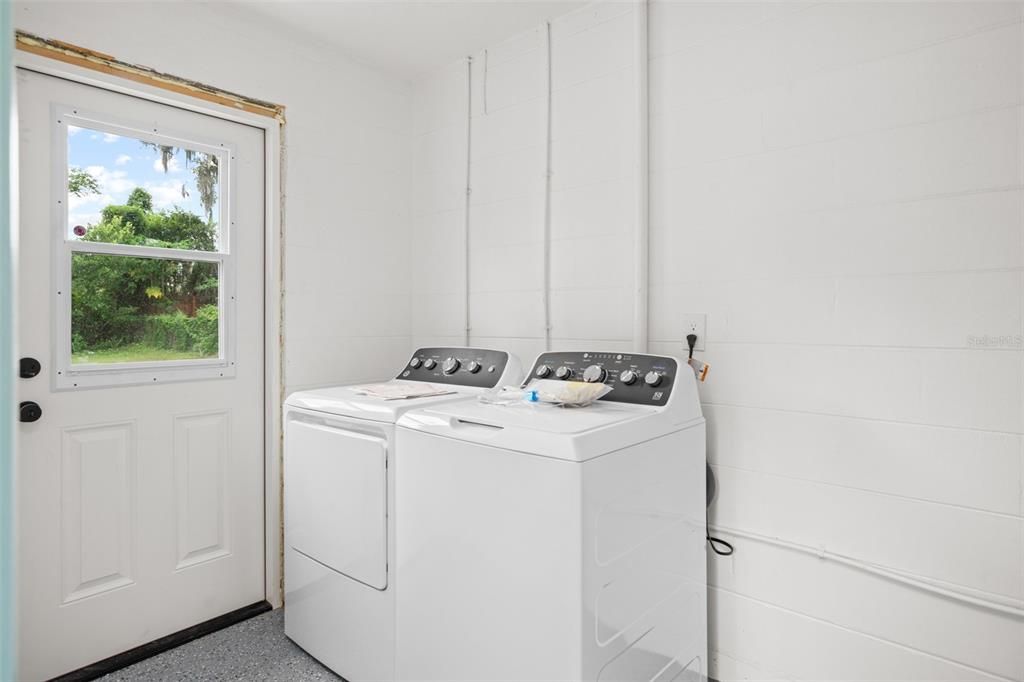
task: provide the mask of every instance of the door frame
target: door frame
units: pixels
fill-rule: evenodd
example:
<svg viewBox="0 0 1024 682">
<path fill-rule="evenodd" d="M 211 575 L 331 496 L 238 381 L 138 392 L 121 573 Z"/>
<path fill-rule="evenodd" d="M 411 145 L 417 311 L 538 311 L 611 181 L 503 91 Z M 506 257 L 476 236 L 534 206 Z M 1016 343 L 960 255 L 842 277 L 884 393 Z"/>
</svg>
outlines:
<svg viewBox="0 0 1024 682">
<path fill-rule="evenodd" d="M 69 64 L 50 57 L 14 49 L 14 67 L 47 75 L 258 128 L 264 131 L 264 220 L 265 226 L 264 255 L 264 552 L 265 597 L 274 609 L 283 605 L 282 458 L 281 408 L 283 403 L 282 361 L 284 348 L 282 328 L 282 236 L 284 207 L 282 167 L 284 156 L 282 147 L 284 120 L 231 108 L 196 97 L 133 81 L 118 75 Z"/>
</svg>

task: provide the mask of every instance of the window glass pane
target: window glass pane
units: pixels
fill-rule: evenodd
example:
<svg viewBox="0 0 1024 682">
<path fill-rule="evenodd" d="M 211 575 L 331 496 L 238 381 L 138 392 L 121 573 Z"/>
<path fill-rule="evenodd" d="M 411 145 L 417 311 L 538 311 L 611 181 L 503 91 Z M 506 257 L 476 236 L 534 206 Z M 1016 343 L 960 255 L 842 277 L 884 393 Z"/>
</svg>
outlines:
<svg viewBox="0 0 1024 682">
<path fill-rule="evenodd" d="M 68 156 L 67 182 L 68 238 L 74 240 L 210 251 L 218 249 L 220 210 L 220 159 L 215 155 L 180 147 L 160 145 L 125 136 L 68 125 Z"/>
<path fill-rule="evenodd" d="M 73 253 L 72 258 L 72 292 L 71 319 L 72 363 L 115 363 L 197 359 L 219 357 L 219 321 L 218 298 L 219 274 L 217 263 L 81 253 Z"/>
</svg>

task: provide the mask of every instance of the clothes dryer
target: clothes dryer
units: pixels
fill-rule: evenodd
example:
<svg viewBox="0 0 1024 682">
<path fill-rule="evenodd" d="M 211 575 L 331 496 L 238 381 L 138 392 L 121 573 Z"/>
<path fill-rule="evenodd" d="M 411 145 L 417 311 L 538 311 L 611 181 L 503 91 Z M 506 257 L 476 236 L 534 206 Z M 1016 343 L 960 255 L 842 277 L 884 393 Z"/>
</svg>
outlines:
<svg viewBox="0 0 1024 682">
<path fill-rule="evenodd" d="M 366 394 L 366 386 L 345 386 L 302 391 L 287 397 L 284 410 L 284 459 L 285 633 L 301 647 L 350 682 L 394 680 L 394 666 L 396 566 L 394 483 L 397 469 L 395 423 L 406 410 L 460 400 L 497 386 L 518 384 L 522 377 L 519 360 L 504 351 L 470 348 L 420 348 L 395 379 L 375 387 L 377 394 L 397 396 L 422 390 L 426 382 L 452 392 L 441 395 L 389 399 Z"/>
</svg>

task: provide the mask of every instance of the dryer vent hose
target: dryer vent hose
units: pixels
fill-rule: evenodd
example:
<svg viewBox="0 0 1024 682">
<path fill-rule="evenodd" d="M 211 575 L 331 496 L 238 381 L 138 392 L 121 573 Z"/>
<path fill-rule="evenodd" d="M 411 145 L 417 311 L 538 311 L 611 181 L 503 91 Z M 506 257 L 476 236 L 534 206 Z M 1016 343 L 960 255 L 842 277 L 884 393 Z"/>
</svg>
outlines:
<svg viewBox="0 0 1024 682">
<path fill-rule="evenodd" d="M 717 482 L 714 474 L 708 463 L 706 463 L 706 506 L 710 507 L 715 498 L 717 491 Z"/>
<path fill-rule="evenodd" d="M 714 473 L 706 461 L 706 539 L 713 551 L 720 556 L 728 556 L 732 554 L 734 550 L 732 544 L 720 538 L 710 536 L 707 514 L 707 510 L 711 505 L 715 498 L 717 491 L 717 482 Z"/>
</svg>

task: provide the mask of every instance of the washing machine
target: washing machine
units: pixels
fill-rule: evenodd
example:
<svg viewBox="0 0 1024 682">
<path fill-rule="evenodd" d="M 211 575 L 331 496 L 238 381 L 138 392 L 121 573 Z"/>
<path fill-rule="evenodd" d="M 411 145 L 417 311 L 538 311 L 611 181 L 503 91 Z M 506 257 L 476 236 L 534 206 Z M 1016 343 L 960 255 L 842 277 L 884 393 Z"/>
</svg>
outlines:
<svg viewBox="0 0 1024 682">
<path fill-rule="evenodd" d="M 420 348 L 394 380 L 373 386 L 345 386 L 297 392 L 286 399 L 284 410 L 284 489 L 285 633 L 302 648 L 350 682 L 394 680 L 394 666 L 396 566 L 394 481 L 397 472 L 395 422 L 410 409 L 460 400 L 497 386 L 516 385 L 523 379 L 519 360 L 504 351 L 469 348 Z M 428 387 L 437 394 L 424 397 L 401 397 Z"/>
<path fill-rule="evenodd" d="M 527 377 L 602 382 L 613 389 L 593 405 L 575 408 L 525 402 L 503 405 L 466 401 L 408 411 L 398 420 L 396 494 L 399 584 L 397 594 L 396 675 L 399 680 L 634 681 L 698 680 L 706 678 L 705 426 L 692 369 L 674 358 L 654 355 L 598 352 L 549 352 L 538 356 Z"/>
</svg>

